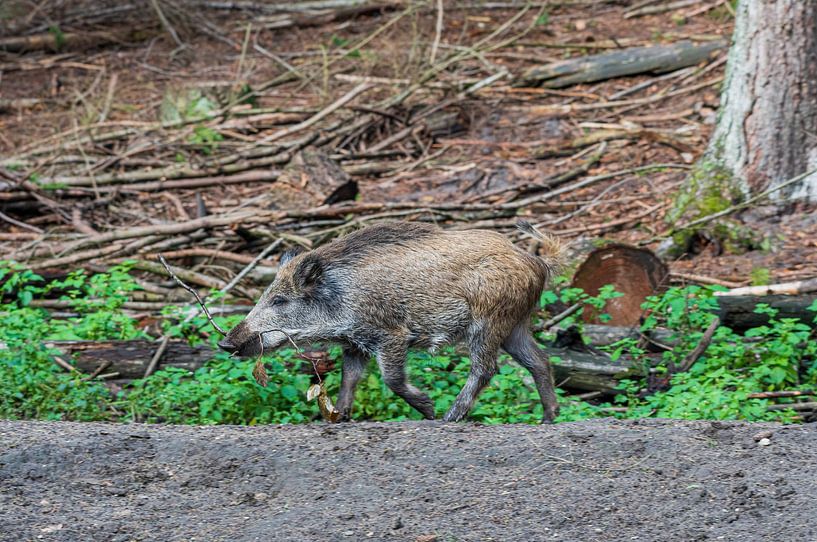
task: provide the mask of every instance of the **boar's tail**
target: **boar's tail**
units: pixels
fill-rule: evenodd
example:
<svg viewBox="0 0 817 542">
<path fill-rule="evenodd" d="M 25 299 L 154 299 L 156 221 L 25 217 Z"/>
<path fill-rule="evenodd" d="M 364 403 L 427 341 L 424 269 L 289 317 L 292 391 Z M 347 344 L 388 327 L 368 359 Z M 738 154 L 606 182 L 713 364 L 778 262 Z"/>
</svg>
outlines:
<svg viewBox="0 0 817 542">
<path fill-rule="evenodd" d="M 548 268 L 550 277 L 559 272 L 564 264 L 564 251 L 563 246 L 559 240 L 554 236 L 544 233 L 539 230 L 529 222 L 524 220 L 517 221 L 517 228 L 522 232 L 529 235 L 537 241 L 542 250 L 540 256 Z"/>
</svg>

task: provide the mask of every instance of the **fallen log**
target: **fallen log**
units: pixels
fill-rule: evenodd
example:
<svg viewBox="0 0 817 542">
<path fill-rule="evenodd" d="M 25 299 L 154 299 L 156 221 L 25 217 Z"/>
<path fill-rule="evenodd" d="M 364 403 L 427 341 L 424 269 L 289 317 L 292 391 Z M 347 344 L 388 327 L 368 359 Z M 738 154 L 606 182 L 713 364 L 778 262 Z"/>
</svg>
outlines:
<svg viewBox="0 0 817 542">
<path fill-rule="evenodd" d="M 690 41 L 683 41 L 667 45 L 628 48 L 623 50 L 571 59 L 532 68 L 526 71 L 515 81 L 514 86 L 544 86 L 548 88 L 562 88 L 573 85 L 644 73 L 664 73 L 695 65 L 711 58 L 716 54 L 726 49 L 728 45 L 724 39 L 700 44 L 696 44 Z"/>
<path fill-rule="evenodd" d="M 740 332 L 752 328 L 768 324 L 770 318 L 765 314 L 756 313 L 755 308 L 759 303 L 767 304 L 778 311 L 776 318 L 792 318 L 812 327 L 817 327 L 817 312 L 808 308 L 817 301 L 817 292 L 811 294 L 799 295 L 735 296 L 717 297 L 719 309 L 713 312 L 720 318 L 722 325 Z M 638 338 L 639 325 L 626 326 L 585 324 L 583 334 L 590 343 L 598 346 L 611 344 L 623 338 Z M 662 344 L 667 344 L 672 335 L 670 330 L 659 329 L 651 331 L 650 337 Z"/>
<path fill-rule="evenodd" d="M 766 304 L 778 311 L 777 318 L 797 318 L 804 324 L 814 327 L 817 313 L 807 308 L 817 301 L 817 292 L 801 295 L 729 296 L 716 297 L 720 308 L 717 313 L 724 325 L 739 331 L 768 324 L 769 319 L 768 315 L 755 313 L 756 306 L 761 303 Z"/>
<path fill-rule="evenodd" d="M 142 340 L 125 340 L 121 341 L 49 341 L 45 345 L 62 353 L 61 359 L 72 359 L 73 363 L 72 369 L 91 374 L 100 372 L 99 367 L 105 367 L 105 371 L 116 373 L 118 383 L 142 378 L 153 356 L 160 345 L 160 341 Z M 208 345 L 191 346 L 186 341 L 170 340 L 166 345 L 159 368 L 173 367 L 193 372 L 202 367 L 218 353 Z M 310 352 L 303 353 L 311 358 L 320 374 L 325 374 L 333 369 L 334 365 L 325 352 Z M 314 368 L 306 364 L 301 370 L 311 374 Z"/>
<path fill-rule="evenodd" d="M 47 347 L 55 349 L 62 353 L 61 359 L 73 359 L 74 367 L 81 372 L 92 374 L 105 364 L 107 372 L 118 373 L 117 383 L 142 378 L 149 363 L 159 345 L 156 341 L 144 340 L 123 341 L 53 341 L 46 343 Z M 613 362 L 606 354 L 601 353 L 577 351 L 569 348 L 543 348 L 544 353 L 554 362 L 554 371 L 556 382 L 572 389 L 609 392 L 617 386 L 617 379 L 638 372 L 622 359 Z M 184 341 L 174 340 L 168 342 L 159 368 L 175 367 L 193 372 L 215 357 L 216 352 L 208 345 L 191 346 Z"/>
<path fill-rule="evenodd" d="M 19 53 L 40 50 L 48 50 L 54 52 L 70 50 L 85 50 L 104 45 L 143 41 L 153 37 L 158 33 L 155 29 L 144 29 L 134 28 L 123 32 L 119 30 L 115 32 L 107 31 L 89 31 L 72 33 L 50 32 L 25 36 L 19 36 L 7 37 L 0 39 L 0 51 Z"/>
<path fill-rule="evenodd" d="M 630 376 L 637 376 L 640 371 L 622 358 L 613 362 L 606 354 L 575 351 L 571 349 L 549 348 L 542 349 L 552 362 L 555 383 L 561 387 L 585 391 L 600 391 L 606 393 L 613 392 L 618 386 L 618 380 Z"/>
<path fill-rule="evenodd" d="M 93 373 L 100 365 L 110 362 L 107 371 L 119 373 L 118 379 L 129 380 L 140 378 L 144 375 L 146 367 L 158 346 L 156 342 L 148 340 L 129 340 L 125 341 L 55 341 L 46 343 L 47 347 L 54 348 L 63 353 L 66 359 L 73 358 L 74 366 L 79 370 L 86 373 Z M 214 357 L 214 350 L 207 345 L 191 346 L 185 341 L 169 341 L 163 357 L 162 367 L 174 367 L 192 371 L 197 370 Z"/>
<path fill-rule="evenodd" d="M 746 296 L 790 295 L 795 295 L 814 292 L 817 292 L 817 278 L 812 278 L 807 280 L 767 285 L 739 287 L 723 292 L 716 292 L 714 296 L 721 297 Z"/>
<path fill-rule="evenodd" d="M 621 340 L 626 338 L 635 339 L 643 338 L 648 341 L 653 341 L 658 344 L 672 346 L 677 340 L 671 330 L 661 328 L 650 330 L 649 332 L 641 333 L 638 325 L 630 326 L 620 326 L 593 324 L 584 324 L 582 327 L 581 335 L 587 343 L 597 347 L 602 346 L 608 346 Z M 564 331 L 562 328 L 557 331 Z"/>
</svg>

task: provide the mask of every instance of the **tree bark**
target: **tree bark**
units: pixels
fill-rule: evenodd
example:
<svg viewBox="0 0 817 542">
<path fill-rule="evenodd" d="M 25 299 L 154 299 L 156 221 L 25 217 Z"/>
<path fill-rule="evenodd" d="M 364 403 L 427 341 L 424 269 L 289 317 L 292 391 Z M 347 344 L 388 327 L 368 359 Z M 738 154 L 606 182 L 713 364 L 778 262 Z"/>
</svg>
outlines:
<svg viewBox="0 0 817 542">
<path fill-rule="evenodd" d="M 737 188 L 745 195 L 766 190 L 817 167 L 817 2 L 797 0 L 741 0 L 738 5 L 732 46 L 729 53 L 718 123 L 703 161 L 710 161 L 737 180 Z M 817 202 L 817 175 L 810 175 L 801 181 L 776 192 L 771 196 L 778 201 L 804 199 Z"/>
</svg>

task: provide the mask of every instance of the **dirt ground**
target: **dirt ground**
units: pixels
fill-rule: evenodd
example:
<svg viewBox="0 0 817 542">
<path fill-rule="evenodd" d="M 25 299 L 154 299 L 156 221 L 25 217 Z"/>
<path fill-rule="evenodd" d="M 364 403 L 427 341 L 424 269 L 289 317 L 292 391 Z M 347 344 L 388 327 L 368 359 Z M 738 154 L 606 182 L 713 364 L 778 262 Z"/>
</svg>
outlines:
<svg viewBox="0 0 817 542">
<path fill-rule="evenodd" d="M 97 541 L 394 540 L 425 541 L 506 540 L 524 541 L 697 540 L 817 540 L 815 489 L 817 482 L 817 426 L 651 420 L 637 421 L 597 420 L 551 426 L 487 426 L 430 422 L 248 427 L 190 427 L 0 421 L 0 538 L 4 540 Z"/>
</svg>

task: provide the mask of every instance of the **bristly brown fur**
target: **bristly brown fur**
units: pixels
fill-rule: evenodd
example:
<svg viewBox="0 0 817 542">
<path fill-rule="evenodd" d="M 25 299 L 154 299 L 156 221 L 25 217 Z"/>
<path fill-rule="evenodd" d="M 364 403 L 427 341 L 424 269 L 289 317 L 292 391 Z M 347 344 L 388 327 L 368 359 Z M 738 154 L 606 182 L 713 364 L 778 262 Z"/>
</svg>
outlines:
<svg viewBox="0 0 817 542">
<path fill-rule="evenodd" d="M 447 231 L 430 224 L 397 222 L 368 226 L 311 251 L 295 256 L 279 269 L 278 276 L 247 317 L 229 333 L 222 346 L 245 357 L 276 348 L 290 336 L 299 341 L 334 341 L 344 345 L 344 360 L 338 409 L 348 418 L 357 381 L 362 377 L 371 355 L 376 356 L 385 384 L 427 418 L 434 418 L 434 406 L 429 397 L 409 383 L 404 365 L 408 348 L 433 348 L 453 342 L 467 341 L 471 355 L 471 375 L 444 419 L 456 422 L 466 416 L 476 398 L 497 371 L 497 356 L 500 346 L 531 372 L 544 408 L 544 420 L 552 421 L 558 410 L 550 366 L 530 335 L 530 318 L 560 252 L 558 243 L 530 226 L 520 225 L 521 230 L 535 236 L 545 249 L 542 257 L 531 255 L 497 232 L 481 230 Z"/>
<path fill-rule="evenodd" d="M 564 264 L 564 247 L 560 241 L 555 236 L 548 234 L 542 232 L 529 222 L 521 219 L 517 223 L 517 229 L 535 239 L 539 244 L 543 253 L 541 256 L 545 261 L 551 273 L 551 276 L 563 268 Z"/>
</svg>

